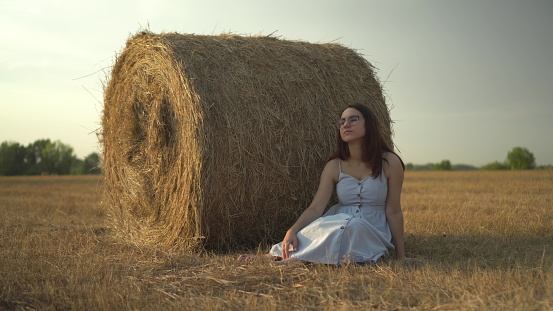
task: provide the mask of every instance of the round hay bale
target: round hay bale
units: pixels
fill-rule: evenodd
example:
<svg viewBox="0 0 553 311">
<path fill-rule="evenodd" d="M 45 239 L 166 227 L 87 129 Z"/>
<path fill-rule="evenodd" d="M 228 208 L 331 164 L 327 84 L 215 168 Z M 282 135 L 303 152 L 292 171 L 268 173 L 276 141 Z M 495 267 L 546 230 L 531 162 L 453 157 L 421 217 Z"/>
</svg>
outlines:
<svg viewBox="0 0 553 311">
<path fill-rule="evenodd" d="M 245 37 L 232 35 L 206 36 L 171 33 L 163 34 L 141 32 L 129 39 L 124 50 L 117 58 L 105 91 L 102 136 L 106 196 L 105 201 L 113 212 L 116 228 L 132 243 L 182 250 L 203 247 L 219 250 L 235 247 L 250 247 L 264 241 L 278 241 L 300 213 L 308 206 L 316 190 L 320 173 L 335 147 L 336 131 L 334 122 L 346 105 L 355 101 L 369 105 L 378 117 L 385 135 L 391 144 L 391 121 L 381 88 L 370 64 L 353 50 L 337 44 L 316 44 L 283 40 L 272 37 Z"/>
</svg>

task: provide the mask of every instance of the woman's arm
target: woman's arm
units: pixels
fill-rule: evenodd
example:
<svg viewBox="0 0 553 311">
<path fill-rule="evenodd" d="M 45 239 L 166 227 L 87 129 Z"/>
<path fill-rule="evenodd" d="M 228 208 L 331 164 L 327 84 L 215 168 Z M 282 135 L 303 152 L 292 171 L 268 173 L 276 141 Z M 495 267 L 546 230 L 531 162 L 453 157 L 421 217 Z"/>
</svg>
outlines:
<svg viewBox="0 0 553 311">
<path fill-rule="evenodd" d="M 384 163 L 384 171 L 388 180 L 388 191 L 386 203 L 386 214 L 392 237 L 392 241 L 394 245 L 398 259 L 406 259 L 404 243 L 404 221 L 401 206 L 401 194 L 404 177 L 404 172 L 399 158 L 394 153 L 386 153 L 386 161 Z"/>
<path fill-rule="evenodd" d="M 289 258 L 289 251 L 295 251 L 297 248 L 297 239 L 296 235 L 299 231 L 322 215 L 333 193 L 338 176 L 338 159 L 333 159 L 326 164 L 321 174 L 319 186 L 314 198 L 309 206 L 299 217 L 292 227 L 287 232 L 282 242 L 282 247 L 283 259 Z"/>
</svg>

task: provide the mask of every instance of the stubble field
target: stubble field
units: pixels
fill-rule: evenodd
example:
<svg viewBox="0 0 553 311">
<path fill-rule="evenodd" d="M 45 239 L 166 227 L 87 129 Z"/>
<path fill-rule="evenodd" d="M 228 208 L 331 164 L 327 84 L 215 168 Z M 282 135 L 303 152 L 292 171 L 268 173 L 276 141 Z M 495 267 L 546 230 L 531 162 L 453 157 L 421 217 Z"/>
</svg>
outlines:
<svg viewBox="0 0 553 311">
<path fill-rule="evenodd" d="M 417 265 L 405 266 L 394 260 L 384 260 L 374 266 L 351 265 L 338 267 L 313 264 L 300 264 L 284 267 L 259 262 L 243 265 L 235 261 L 237 254 L 181 254 L 163 252 L 123 243 L 115 238 L 109 223 L 108 213 L 102 205 L 100 191 L 101 177 L 86 176 L 18 177 L 0 177 L 0 310 L 290 310 L 553 310 L 553 171 L 518 171 L 420 172 L 407 171 L 405 178 L 403 200 L 408 254 L 421 260 Z"/>
</svg>

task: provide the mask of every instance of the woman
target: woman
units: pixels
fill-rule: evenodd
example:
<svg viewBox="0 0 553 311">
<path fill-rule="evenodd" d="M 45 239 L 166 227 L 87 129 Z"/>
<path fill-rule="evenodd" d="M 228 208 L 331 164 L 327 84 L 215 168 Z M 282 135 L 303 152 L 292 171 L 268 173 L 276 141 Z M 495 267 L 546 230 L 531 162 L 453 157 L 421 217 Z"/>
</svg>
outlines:
<svg viewBox="0 0 553 311">
<path fill-rule="evenodd" d="M 340 264 L 348 262 L 367 263 L 374 262 L 394 248 L 399 260 L 407 260 L 404 247 L 404 227 L 400 199 L 404 175 L 404 163 L 391 149 L 383 138 L 375 115 L 366 105 L 356 103 L 349 106 L 342 112 L 341 119 L 336 122 L 339 132 L 337 138 L 337 150 L 323 169 L 318 189 L 312 202 L 287 232 L 282 242 L 273 246 L 266 258 L 282 260 L 275 263 L 286 264 L 299 261 L 316 262 L 328 264 Z M 339 203 L 333 206 L 321 217 L 332 196 L 335 187 Z M 256 255 L 244 254 L 237 259 L 248 262 Z"/>
</svg>

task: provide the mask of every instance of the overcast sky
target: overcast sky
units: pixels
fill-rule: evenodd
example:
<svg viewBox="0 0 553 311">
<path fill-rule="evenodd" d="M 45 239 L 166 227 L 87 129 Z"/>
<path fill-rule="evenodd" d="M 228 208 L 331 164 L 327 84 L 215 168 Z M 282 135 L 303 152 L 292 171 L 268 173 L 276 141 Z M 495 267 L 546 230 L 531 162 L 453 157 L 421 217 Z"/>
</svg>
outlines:
<svg viewBox="0 0 553 311">
<path fill-rule="evenodd" d="M 377 74 L 384 86 L 394 125 L 395 141 L 405 162 L 419 164 L 448 160 L 477 166 L 505 159 L 508 151 L 517 146 L 525 147 L 535 154 L 538 165 L 553 164 L 553 1 L 470 0 L 466 1 L 435 0 L 431 1 L 308 0 L 252 1 L 174 0 L 128 1 L 106 0 L 84 1 L 0 0 L 0 141 L 14 141 L 25 145 L 41 138 L 59 140 L 74 147 L 77 156 L 82 157 L 99 149 L 95 132 L 99 128 L 102 111 L 102 86 L 117 54 L 121 52 L 127 39 L 141 29 L 149 29 L 154 32 L 171 32 L 205 34 L 228 33 L 250 35 L 274 35 L 286 39 L 317 43 L 338 42 L 359 52 L 378 69 Z"/>
</svg>

